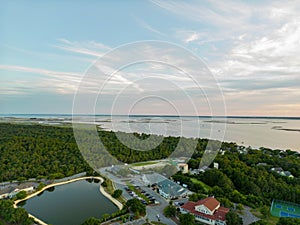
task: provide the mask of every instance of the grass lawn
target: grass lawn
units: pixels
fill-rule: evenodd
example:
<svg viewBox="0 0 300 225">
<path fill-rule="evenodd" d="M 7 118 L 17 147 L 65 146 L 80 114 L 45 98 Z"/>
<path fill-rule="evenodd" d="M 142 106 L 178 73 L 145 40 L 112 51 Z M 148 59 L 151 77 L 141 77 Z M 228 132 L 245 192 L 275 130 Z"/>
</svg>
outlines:
<svg viewBox="0 0 300 225">
<path fill-rule="evenodd" d="M 144 166 L 157 164 L 159 162 L 146 161 L 148 162 L 142 162 L 131 164 L 131 166 Z"/>
<path fill-rule="evenodd" d="M 105 188 L 103 185 L 104 190 L 109 194 L 112 195 L 114 193 L 115 189 L 115 188 L 112 181 L 110 179 L 106 178 L 106 182 L 105 182 L 107 186 Z M 122 195 L 116 199 L 123 204 L 127 203 L 126 202 L 126 200 Z"/>
<path fill-rule="evenodd" d="M 279 220 L 279 218 L 275 217 L 270 215 L 266 217 L 260 212 L 260 208 L 255 208 L 257 209 L 251 209 L 251 211 L 253 214 L 254 215 L 259 218 L 262 219 L 268 223 L 268 225 L 276 225 Z"/>
<path fill-rule="evenodd" d="M 210 191 L 212 188 L 206 184 L 201 181 L 200 181 L 195 178 L 191 178 L 191 181 L 195 184 L 199 184 L 203 187 L 206 192 Z"/>
<path fill-rule="evenodd" d="M 136 189 L 131 183 L 127 182 L 126 183 L 126 184 L 130 190 L 135 192 L 136 194 L 137 195 L 143 199 L 149 204 L 149 199 L 144 195 L 139 191 L 141 190 Z"/>
</svg>

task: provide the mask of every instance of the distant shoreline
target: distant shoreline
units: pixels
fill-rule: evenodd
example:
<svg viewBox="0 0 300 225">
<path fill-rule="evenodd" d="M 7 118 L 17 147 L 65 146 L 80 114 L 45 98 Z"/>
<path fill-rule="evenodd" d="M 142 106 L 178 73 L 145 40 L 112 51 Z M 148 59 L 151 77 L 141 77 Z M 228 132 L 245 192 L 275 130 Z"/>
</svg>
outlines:
<svg viewBox="0 0 300 225">
<path fill-rule="evenodd" d="M 11 113 L 13 114 L 0 114 L 0 117 L 8 117 L 15 118 L 19 117 L 20 118 L 25 117 L 23 118 L 35 117 L 39 118 L 52 117 L 65 117 L 82 116 L 91 117 L 95 116 L 97 117 L 102 116 L 123 117 L 127 117 L 132 118 L 137 117 L 162 117 L 166 118 L 168 117 L 175 118 L 179 118 L 183 117 L 188 118 L 209 118 L 240 119 L 281 119 L 296 120 L 300 120 L 300 116 L 236 116 L 232 115 L 228 116 L 223 115 L 223 116 L 220 115 L 216 116 L 202 115 L 198 116 L 190 115 L 158 115 L 160 114 L 154 115 L 147 115 L 139 114 L 141 115 L 135 114 L 130 115 L 118 114 L 114 115 L 106 114 L 54 114 L 24 114 L 17 114 Z"/>
<path fill-rule="evenodd" d="M 112 118 L 101 114 L 100 117 L 89 115 L 85 118 L 83 114 L 75 118 L 74 122 L 71 114 L 17 114 L 21 117 L 1 117 L 0 113 L 0 123 L 6 123 L 30 125 L 35 124 L 48 126 L 69 127 L 74 129 L 74 124 L 97 126 L 98 130 L 106 131 L 130 133 L 134 132 L 154 135 L 171 136 L 178 136 L 186 138 L 214 139 L 224 142 L 232 142 L 242 146 L 250 146 L 257 149 L 263 147 L 275 150 L 290 150 L 300 152 L 299 145 L 299 137 L 295 136 L 300 134 L 300 117 L 296 118 L 286 117 L 271 117 L 267 118 L 263 117 L 230 117 L 225 118 L 191 117 L 184 117 L 180 118 L 165 116 L 162 118 L 156 118 L 149 115 L 129 118 L 127 117 L 115 116 Z M 150 124 L 158 127 L 160 123 L 164 123 L 167 129 L 165 133 L 153 128 L 154 132 L 144 129 L 142 124 Z M 211 131 L 208 131 L 213 128 L 223 132 L 224 136 L 211 137 Z M 132 130 L 128 131 L 126 124 L 130 124 L 135 123 L 136 130 Z M 180 123 L 184 131 L 176 130 L 173 126 Z M 114 128 L 113 123 L 118 123 L 118 129 Z M 247 136 L 248 128 L 252 130 L 251 134 Z M 223 125 L 222 129 L 216 128 Z M 198 122 L 199 126 L 193 126 Z M 8 114 L 11 116 L 15 114 Z"/>
<path fill-rule="evenodd" d="M 70 183 L 71 183 L 82 180 L 91 179 L 96 179 L 100 181 L 99 190 L 100 192 L 121 210 L 123 207 L 122 203 L 121 203 L 116 199 L 114 198 L 109 194 L 105 191 L 101 184 L 105 181 L 104 180 L 102 177 L 96 176 L 97 177 L 91 176 L 87 176 L 89 177 L 84 177 L 76 178 L 66 181 L 50 184 L 46 186 L 40 190 L 31 194 L 27 196 L 26 197 L 26 198 L 14 201 L 13 207 L 15 208 L 19 208 L 18 207 L 17 205 L 21 202 L 25 201 L 36 196 L 46 190 L 52 187 L 63 185 Z M 42 225 L 49 225 L 46 223 L 40 219 L 29 213 L 28 212 L 29 217 L 33 218 L 34 220 Z"/>
</svg>

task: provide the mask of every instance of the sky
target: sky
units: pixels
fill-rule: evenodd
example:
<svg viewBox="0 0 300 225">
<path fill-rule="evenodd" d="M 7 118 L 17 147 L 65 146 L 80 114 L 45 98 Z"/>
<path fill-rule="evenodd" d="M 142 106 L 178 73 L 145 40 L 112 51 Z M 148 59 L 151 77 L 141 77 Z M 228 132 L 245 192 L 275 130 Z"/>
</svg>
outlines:
<svg viewBox="0 0 300 225">
<path fill-rule="evenodd" d="M 0 1 L 0 113 L 90 113 L 105 114 L 206 115 L 275 116 L 299 116 L 300 108 L 300 1 L 172 1 L 164 0 L 140 1 L 136 0 L 124 1 L 73 1 L 69 0 L 37 1 L 20 1 Z"/>
</svg>

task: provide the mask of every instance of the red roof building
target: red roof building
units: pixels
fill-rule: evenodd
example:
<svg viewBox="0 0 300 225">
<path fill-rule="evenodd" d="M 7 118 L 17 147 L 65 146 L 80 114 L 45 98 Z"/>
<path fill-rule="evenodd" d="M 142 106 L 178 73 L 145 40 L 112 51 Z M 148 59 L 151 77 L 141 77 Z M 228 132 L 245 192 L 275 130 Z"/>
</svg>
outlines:
<svg viewBox="0 0 300 225">
<path fill-rule="evenodd" d="M 196 220 L 197 220 L 203 223 L 211 225 L 225 225 L 226 223 L 226 215 L 229 211 L 229 209 L 224 207 L 220 206 L 220 202 L 218 201 L 213 197 L 210 197 L 194 202 L 189 201 L 180 207 L 181 213 L 189 213 L 194 215 Z"/>
</svg>

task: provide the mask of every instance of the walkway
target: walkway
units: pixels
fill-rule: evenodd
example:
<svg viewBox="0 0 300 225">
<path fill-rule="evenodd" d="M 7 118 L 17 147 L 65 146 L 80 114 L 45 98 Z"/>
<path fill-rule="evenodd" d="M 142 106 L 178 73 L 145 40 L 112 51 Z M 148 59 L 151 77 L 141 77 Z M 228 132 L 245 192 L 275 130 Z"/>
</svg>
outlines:
<svg viewBox="0 0 300 225">
<path fill-rule="evenodd" d="M 91 176 L 87 177 L 83 177 L 77 178 L 71 180 L 65 181 L 60 182 L 51 184 L 46 186 L 40 190 L 29 195 L 25 198 L 24 199 L 16 200 L 14 203 L 14 208 L 15 208 L 19 207 L 17 205 L 21 202 L 31 198 L 39 194 L 49 188 L 53 187 L 70 183 L 75 182 L 80 180 L 91 179 L 95 179 L 100 180 L 100 186 L 99 189 L 102 194 L 110 200 L 120 209 L 124 208 L 123 207 L 123 206 L 118 200 L 114 198 L 104 190 L 104 189 L 101 185 L 103 183 L 104 179 L 101 177 L 96 177 Z M 32 218 L 42 225 L 47 225 L 47 223 L 46 223 L 32 215 L 28 213 L 30 218 Z"/>
</svg>

